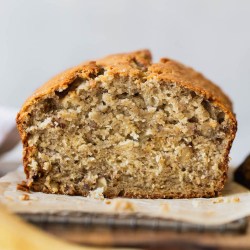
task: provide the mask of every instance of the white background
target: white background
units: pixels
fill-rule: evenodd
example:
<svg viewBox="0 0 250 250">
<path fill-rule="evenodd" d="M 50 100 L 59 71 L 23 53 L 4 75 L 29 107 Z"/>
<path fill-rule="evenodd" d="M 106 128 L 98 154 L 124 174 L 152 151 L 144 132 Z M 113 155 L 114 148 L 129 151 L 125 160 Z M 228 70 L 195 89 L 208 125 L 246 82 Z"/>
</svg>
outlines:
<svg viewBox="0 0 250 250">
<path fill-rule="evenodd" d="M 162 0 L 70 0 L 0 0 L 0 105 L 9 106 L 18 108 L 31 93 L 36 88 L 58 72 L 85 60 L 97 58 L 115 52 L 126 52 L 144 48 L 152 49 L 155 61 L 164 56 L 173 58 L 193 67 L 200 71 L 223 88 L 226 93 L 232 98 L 239 123 L 239 128 L 232 152 L 232 164 L 237 166 L 250 151 L 250 9 L 250 1 L 246 0 L 174 0 L 170 1 Z"/>
</svg>

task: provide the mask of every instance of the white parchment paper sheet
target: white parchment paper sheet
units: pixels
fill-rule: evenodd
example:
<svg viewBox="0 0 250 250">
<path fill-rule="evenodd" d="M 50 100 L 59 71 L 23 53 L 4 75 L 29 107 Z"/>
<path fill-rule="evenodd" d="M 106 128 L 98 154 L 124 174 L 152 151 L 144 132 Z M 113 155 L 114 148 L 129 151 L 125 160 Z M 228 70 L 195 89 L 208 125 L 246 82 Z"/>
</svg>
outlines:
<svg viewBox="0 0 250 250">
<path fill-rule="evenodd" d="M 92 213 L 113 214 L 122 214 L 126 213 L 143 215 L 151 217 L 156 217 L 174 219 L 205 225 L 220 225 L 250 215 L 250 191 L 234 182 L 228 182 L 223 192 L 221 197 L 207 199 L 203 198 L 193 199 L 124 199 L 120 198 L 114 199 L 97 199 L 85 197 L 60 195 L 38 193 L 27 193 L 16 189 L 17 184 L 26 178 L 22 170 L 18 170 L 10 173 L 0 179 L 0 202 L 6 205 L 12 212 L 39 213 L 47 212 L 52 213 L 65 212 L 65 214 L 77 211 Z M 28 194 L 29 200 L 23 200 L 24 194 Z"/>
</svg>

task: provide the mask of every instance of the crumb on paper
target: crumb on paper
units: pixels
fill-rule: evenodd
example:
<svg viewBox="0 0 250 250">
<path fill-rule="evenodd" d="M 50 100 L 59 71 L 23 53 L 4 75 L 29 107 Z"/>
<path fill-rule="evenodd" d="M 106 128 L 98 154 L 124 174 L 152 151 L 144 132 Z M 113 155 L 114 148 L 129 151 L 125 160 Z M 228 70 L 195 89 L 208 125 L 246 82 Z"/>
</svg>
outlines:
<svg viewBox="0 0 250 250">
<path fill-rule="evenodd" d="M 105 200 L 105 204 L 109 205 L 110 203 L 111 205 L 111 201 L 109 200 Z"/>
<path fill-rule="evenodd" d="M 20 196 L 19 195 L 19 200 L 25 201 L 30 200 L 30 196 L 28 194 L 24 194 Z"/>
<path fill-rule="evenodd" d="M 213 201 L 214 204 L 220 203 L 223 203 L 224 201 L 224 199 L 220 197 Z"/>
<path fill-rule="evenodd" d="M 29 189 L 29 187 L 28 187 L 26 182 L 24 181 L 20 182 L 22 183 L 17 184 L 17 190 L 21 191 L 30 192 Z"/>
<path fill-rule="evenodd" d="M 238 197 L 233 197 L 231 198 L 227 198 L 226 201 L 228 203 L 236 203 L 240 202 L 240 198 Z"/>
<path fill-rule="evenodd" d="M 100 187 L 94 190 L 89 192 L 88 198 L 90 198 L 100 200 L 104 200 L 104 194 L 103 196 L 104 188 L 102 187 Z"/>
<path fill-rule="evenodd" d="M 192 206 L 196 208 L 199 207 L 200 203 L 200 201 L 196 199 L 193 199 L 192 202 Z"/>
<path fill-rule="evenodd" d="M 169 204 L 167 203 L 165 203 L 161 205 L 161 210 L 164 212 L 169 212 L 170 208 Z"/>
<path fill-rule="evenodd" d="M 234 197 L 233 200 L 233 202 L 237 203 L 240 202 L 240 198 L 238 197 Z"/>
<path fill-rule="evenodd" d="M 130 202 L 126 200 L 120 199 L 115 199 L 113 205 L 114 203 L 114 210 L 118 212 L 118 211 L 121 212 L 133 212 L 135 211 L 135 207 L 134 207 L 133 203 Z"/>
<path fill-rule="evenodd" d="M 229 203 L 233 202 L 236 203 L 240 202 L 240 198 L 238 197 L 229 198 L 231 197 L 226 197 L 224 198 L 219 198 L 213 201 L 214 204 L 219 203 Z"/>
</svg>

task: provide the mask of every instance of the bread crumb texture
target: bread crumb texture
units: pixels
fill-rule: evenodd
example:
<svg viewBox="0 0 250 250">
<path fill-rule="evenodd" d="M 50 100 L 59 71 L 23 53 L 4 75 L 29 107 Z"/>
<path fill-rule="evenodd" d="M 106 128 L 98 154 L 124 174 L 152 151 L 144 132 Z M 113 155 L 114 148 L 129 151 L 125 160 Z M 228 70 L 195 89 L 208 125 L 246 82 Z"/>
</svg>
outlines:
<svg viewBox="0 0 250 250">
<path fill-rule="evenodd" d="M 25 201 L 30 200 L 30 196 L 27 194 L 22 194 L 24 195 L 20 195 L 19 198 L 21 201 Z"/>
<path fill-rule="evenodd" d="M 27 178 L 27 184 L 31 190 L 49 193 L 88 196 L 96 198 L 111 197 L 156 198 L 212 197 L 218 194 L 223 187 L 226 177 L 229 151 L 236 131 L 236 121 L 231 109 L 231 103 L 219 88 L 191 69 L 170 60 L 155 64 L 151 64 L 149 51 L 140 51 L 133 53 L 112 56 L 95 62 L 89 62 L 65 72 L 53 79 L 34 94 L 24 105 L 17 118 L 18 127 L 24 144 L 24 165 Z"/>
</svg>

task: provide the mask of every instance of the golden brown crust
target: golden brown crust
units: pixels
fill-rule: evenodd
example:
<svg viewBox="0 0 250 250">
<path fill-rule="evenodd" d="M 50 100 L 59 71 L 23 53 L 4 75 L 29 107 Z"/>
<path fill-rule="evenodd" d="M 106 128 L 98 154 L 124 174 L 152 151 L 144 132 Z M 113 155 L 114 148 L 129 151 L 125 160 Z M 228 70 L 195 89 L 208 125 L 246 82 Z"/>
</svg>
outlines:
<svg viewBox="0 0 250 250">
<path fill-rule="evenodd" d="M 38 101 L 45 96 L 55 91 L 61 91 L 67 88 L 78 78 L 90 79 L 102 74 L 104 70 L 108 72 L 109 75 L 115 75 L 135 77 L 143 73 L 148 79 L 155 79 L 163 84 L 174 83 L 182 86 L 195 92 L 211 102 L 216 106 L 220 107 L 229 117 L 232 123 L 231 140 L 228 146 L 223 166 L 220 167 L 225 173 L 224 178 L 221 182 L 220 187 L 223 188 L 227 176 L 226 176 L 228 165 L 228 155 L 237 130 L 237 124 L 235 116 L 232 109 L 232 104 L 229 98 L 224 94 L 220 88 L 207 79 L 201 74 L 192 69 L 185 66 L 175 61 L 165 58 L 161 59 L 159 63 L 152 64 L 151 59 L 151 53 L 147 50 L 142 50 L 131 53 L 112 55 L 99 60 L 86 62 L 80 65 L 67 70 L 56 76 L 39 88 L 24 104 L 16 119 L 18 128 L 21 136 L 24 147 L 23 156 L 23 162 L 25 171 L 28 179 L 28 171 L 27 167 L 30 155 L 33 149 L 28 147 L 27 142 L 27 135 L 23 128 L 23 124 L 29 114 L 29 109 Z M 157 194 L 156 196 L 150 198 L 157 198 Z"/>
</svg>

